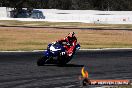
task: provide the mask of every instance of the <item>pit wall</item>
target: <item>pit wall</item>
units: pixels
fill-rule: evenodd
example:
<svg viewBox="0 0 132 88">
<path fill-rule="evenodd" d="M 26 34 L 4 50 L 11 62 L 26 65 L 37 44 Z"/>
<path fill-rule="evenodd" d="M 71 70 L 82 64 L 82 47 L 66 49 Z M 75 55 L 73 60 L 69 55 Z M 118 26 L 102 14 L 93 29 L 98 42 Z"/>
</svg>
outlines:
<svg viewBox="0 0 132 88">
<path fill-rule="evenodd" d="M 59 22 L 82 22 L 86 23 L 103 24 L 132 24 L 132 11 L 106 11 L 90 10 L 65 10 L 49 9 L 36 9 L 42 11 L 45 17 L 45 19 L 40 19 L 24 18 L 10 18 L 10 14 L 9 12 L 11 9 L 12 8 L 0 7 L 0 20 L 11 20 L 28 21 L 42 21 Z"/>
</svg>

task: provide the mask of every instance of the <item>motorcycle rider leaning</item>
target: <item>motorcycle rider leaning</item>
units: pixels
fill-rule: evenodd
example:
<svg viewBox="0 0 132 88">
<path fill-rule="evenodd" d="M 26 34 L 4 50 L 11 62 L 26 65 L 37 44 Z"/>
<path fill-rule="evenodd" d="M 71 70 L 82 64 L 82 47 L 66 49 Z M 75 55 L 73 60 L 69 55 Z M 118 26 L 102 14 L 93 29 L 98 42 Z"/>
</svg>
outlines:
<svg viewBox="0 0 132 88">
<path fill-rule="evenodd" d="M 74 51 L 73 51 L 76 45 L 77 41 L 77 39 L 74 32 L 71 32 L 68 34 L 69 35 L 64 38 L 60 40 L 56 41 L 57 42 L 63 45 L 66 50 L 67 55 L 70 56 L 71 56 Z M 62 43 L 67 43 L 65 44 Z"/>
</svg>

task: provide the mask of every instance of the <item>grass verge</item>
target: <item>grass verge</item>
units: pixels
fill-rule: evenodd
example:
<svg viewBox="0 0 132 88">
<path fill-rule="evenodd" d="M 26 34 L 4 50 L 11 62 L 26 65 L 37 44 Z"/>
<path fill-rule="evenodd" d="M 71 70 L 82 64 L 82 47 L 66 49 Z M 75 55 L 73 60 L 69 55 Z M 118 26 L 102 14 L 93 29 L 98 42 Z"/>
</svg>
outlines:
<svg viewBox="0 0 132 88">
<path fill-rule="evenodd" d="M 89 49 L 102 48 L 132 48 L 132 31 L 126 30 L 92 30 L 74 29 L 64 29 L 58 28 L 60 29 L 54 28 L 32 28 L 14 27 L 0 27 L 0 50 L 2 51 L 6 50 L 10 51 L 11 50 L 28 50 L 26 51 L 35 50 L 41 50 L 46 49 L 48 43 L 50 43 L 64 37 L 65 36 L 70 32 L 72 31 L 76 32 L 78 39 L 78 41 L 83 49 L 85 48 L 86 49 L 91 48 Z"/>
<path fill-rule="evenodd" d="M 0 20 L 0 26 L 8 26 L 6 27 L 10 26 L 14 26 L 21 27 L 21 26 L 28 27 L 57 27 L 72 28 L 93 28 L 108 29 L 130 29 L 131 31 L 132 27 L 132 24 L 94 24 L 86 23 L 72 22 L 53 22 L 39 21 L 35 22 L 37 21 L 23 21 L 9 20 Z"/>
</svg>

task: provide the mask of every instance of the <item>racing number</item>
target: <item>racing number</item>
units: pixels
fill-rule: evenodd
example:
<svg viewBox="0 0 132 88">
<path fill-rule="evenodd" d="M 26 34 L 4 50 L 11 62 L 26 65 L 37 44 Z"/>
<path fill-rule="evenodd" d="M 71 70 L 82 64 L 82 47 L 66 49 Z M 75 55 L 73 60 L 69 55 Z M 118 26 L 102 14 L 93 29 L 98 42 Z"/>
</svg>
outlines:
<svg viewBox="0 0 132 88">
<path fill-rule="evenodd" d="M 65 52 L 61 52 L 61 55 L 65 55 Z"/>
</svg>

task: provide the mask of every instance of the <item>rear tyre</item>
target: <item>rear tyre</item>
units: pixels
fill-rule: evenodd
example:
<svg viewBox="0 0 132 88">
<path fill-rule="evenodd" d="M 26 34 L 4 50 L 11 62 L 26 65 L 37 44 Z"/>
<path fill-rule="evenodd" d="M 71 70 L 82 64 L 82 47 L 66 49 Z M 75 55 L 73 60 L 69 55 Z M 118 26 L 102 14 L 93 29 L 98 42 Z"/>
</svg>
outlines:
<svg viewBox="0 0 132 88">
<path fill-rule="evenodd" d="M 45 63 L 46 65 L 46 63 L 48 59 L 49 58 L 47 58 L 44 56 L 40 58 L 37 60 L 37 65 L 40 66 L 44 66 Z"/>
</svg>

